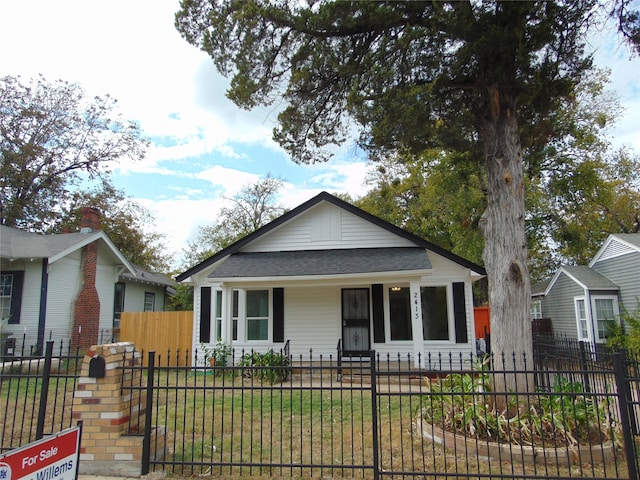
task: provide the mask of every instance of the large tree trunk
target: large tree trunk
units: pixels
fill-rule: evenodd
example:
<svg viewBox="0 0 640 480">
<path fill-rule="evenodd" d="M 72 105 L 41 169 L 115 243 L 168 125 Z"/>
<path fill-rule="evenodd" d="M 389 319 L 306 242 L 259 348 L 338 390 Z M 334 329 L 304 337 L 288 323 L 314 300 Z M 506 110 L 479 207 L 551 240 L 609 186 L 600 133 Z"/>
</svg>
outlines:
<svg viewBox="0 0 640 480">
<path fill-rule="evenodd" d="M 519 133 L 515 109 L 515 98 L 494 86 L 489 89 L 489 111 L 479 128 L 480 138 L 483 142 L 488 180 L 488 205 L 482 221 L 482 226 L 485 242 L 483 257 L 488 275 L 491 335 L 491 344 L 495 368 L 502 369 L 504 360 L 504 367 L 509 370 L 516 369 L 521 371 L 524 367 L 525 354 L 527 369 L 532 367 L 532 335 L 529 309 L 530 299 L 530 283 L 527 265 L 527 252 L 525 226 L 525 190 Z M 494 388 L 498 391 L 533 389 L 529 376 L 517 375 L 501 376 Z"/>
</svg>

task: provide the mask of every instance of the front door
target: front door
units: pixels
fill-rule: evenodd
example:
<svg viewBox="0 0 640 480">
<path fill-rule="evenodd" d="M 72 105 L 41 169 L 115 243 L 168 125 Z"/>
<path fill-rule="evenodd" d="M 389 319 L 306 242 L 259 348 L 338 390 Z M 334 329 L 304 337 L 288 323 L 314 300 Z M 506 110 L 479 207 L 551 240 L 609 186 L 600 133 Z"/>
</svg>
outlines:
<svg viewBox="0 0 640 480">
<path fill-rule="evenodd" d="M 361 354 L 370 350 L 370 335 L 369 292 L 369 288 L 352 288 L 342 290 L 342 349 L 345 354 Z"/>
</svg>

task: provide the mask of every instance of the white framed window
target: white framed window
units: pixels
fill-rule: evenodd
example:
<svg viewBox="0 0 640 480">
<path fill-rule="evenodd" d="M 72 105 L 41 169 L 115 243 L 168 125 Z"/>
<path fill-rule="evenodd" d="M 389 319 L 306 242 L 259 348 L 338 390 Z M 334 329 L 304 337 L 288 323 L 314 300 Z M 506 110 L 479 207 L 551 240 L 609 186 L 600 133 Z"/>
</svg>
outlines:
<svg viewBox="0 0 640 480">
<path fill-rule="evenodd" d="M 575 297 L 574 300 L 575 309 L 577 325 L 578 340 L 585 341 L 589 341 L 590 339 L 586 306 L 586 302 L 584 297 Z"/>
<path fill-rule="evenodd" d="M 598 295 L 592 297 L 592 313 L 594 320 L 596 339 L 596 341 L 601 342 L 606 341 L 609 332 L 610 326 L 613 323 L 619 322 L 619 310 L 617 297 L 613 295 Z"/>
<path fill-rule="evenodd" d="M 542 307 L 542 303 L 540 299 L 531 301 L 530 306 L 530 311 L 531 319 L 539 319 L 543 318 Z"/>
<path fill-rule="evenodd" d="M 246 341 L 268 341 L 270 337 L 270 290 L 246 290 Z"/>
<path fill-rule="evenodd" d="M 215 290 L 215 337 L 217 341 L 221 341 L 222 337 L 222 290 Z M 239 306 L 239 290 L 233 290 L 232 311 L 233 326 L 232 339 L 234 341 L 238 339 L 238 328 Z"/>
<path fill-rule="evenodd" d="M 232 341 L 265 342 L 271 340 L 272 334 L 271 289 L 254 290 L 234 289 L 232 293 L 231 313 L 232 317 Z M 223 290 L 214 290 L 214 333 L 213 337 L 218 341 L 222 339 L 222 321 L 223 317 L 222 304 Z"/>
<path fill-rule="evenodd" d="M 13 274 L 9 273 L 2 273 L 0 276 L 0 320 L 8 322 L 11 316 L 11 307 L 13 291 Z"/>
<path fill-rule="evenodd" d="M 452 308 L 450 308 L 450 288 L 447 286 L 421 286 L 420 289 L 422 312 L 423 337 L 425 341 L 450 341 L 452 332 Z"/>
<path fill-rule="evenodd" d="M 145 292 L 144 297 L 144 312 L 150 312 L 154 311 L 155 305 L 155 293 L 151 292 Z"/>
<path fill-rule="evenodd" d="M 388 308 L 389 308 L 388 314 L 384 316 L 388 319 L 388 327 L 389 329 L 387 337 L 392 341 L 408 341 L 413 340 L 411 316 L 411 300 L 409 287 L 392 286 L 387 289 Z"/>
</svg>

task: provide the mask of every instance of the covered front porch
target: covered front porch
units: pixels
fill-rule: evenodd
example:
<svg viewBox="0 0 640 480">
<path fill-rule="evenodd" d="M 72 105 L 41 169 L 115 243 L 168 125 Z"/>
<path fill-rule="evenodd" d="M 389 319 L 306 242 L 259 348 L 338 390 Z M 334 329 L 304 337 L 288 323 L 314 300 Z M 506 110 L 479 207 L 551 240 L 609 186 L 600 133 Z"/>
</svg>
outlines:
<svg viewBox="0 0 640 480">
<path fill-rule="evenodd" d="M 267 282 L 221 282 L 199 290 L 200 297 L 195 304 L 201 306 L 195 336 L 203 345 L 212 346 L 219 342 L 229 345 L 236 351 L 282 351 L 294 361 L 307 362 L 320 359 L 338 361 L 342 358 L 355 359 L 368 356 L 371 350 L 393 362 L 411 361 L 413 367 L 424 367 L 425 362 L 435 364 L 438 357 L 474 353 L 473 311 L 470 284 L 463 282 L 439 282 L 427 277 L 408 278 L 387 277 L 381 284 L 379 278 L 354 278 L 349 281 L 280 281 L 277 285 Z"/>
</svg>

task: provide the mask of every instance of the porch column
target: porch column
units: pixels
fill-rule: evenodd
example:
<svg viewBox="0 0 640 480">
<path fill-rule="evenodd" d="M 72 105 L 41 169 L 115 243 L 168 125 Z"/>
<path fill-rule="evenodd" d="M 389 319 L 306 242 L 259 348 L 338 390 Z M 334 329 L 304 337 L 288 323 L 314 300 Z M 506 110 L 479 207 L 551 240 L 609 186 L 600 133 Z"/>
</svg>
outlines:
<svg viewBox="0 0 640 480">
<path fill-rule="evenodd" d="M 221 312 L 222 316 L 221 321 L 221 341 L 229 345 L 232 345 L 233 321 L 232 309 L 233 301 L 233 289 L 227 286 L 222 286 L 222 299 Z"/>
<path fill-rule="evenodd" d="M 591 293 L 588 289 L 584 289 L 585 313 L 587 317 L 587 325 L 589 334 L 589 338 L 588 340 L 591 345 L 592 349 L 595 351 L 597 326 L 594 321 L 594 317 L 592 305 Z M 574 311 L 575 309 L 575 299 L 574 301 Z"/>
<path fill-rule="evenodd" d="M 422 311 L 420 289 L 420 285 L 416 282 L 411 282 L 410 285 L 411 310 L 413 342 L 414 367 L 424 366 L 425 362 L 424 355 L 424 343 L 422 319 Z"/>
</svg>

